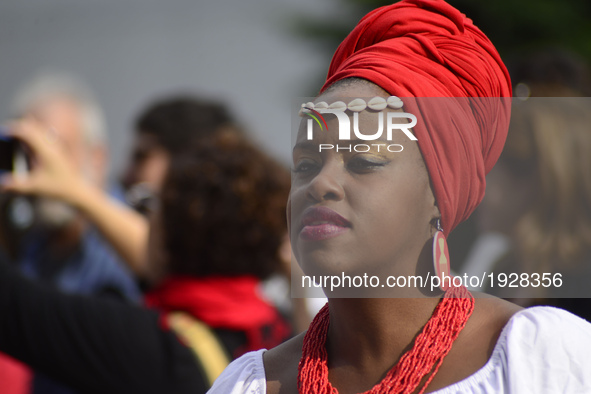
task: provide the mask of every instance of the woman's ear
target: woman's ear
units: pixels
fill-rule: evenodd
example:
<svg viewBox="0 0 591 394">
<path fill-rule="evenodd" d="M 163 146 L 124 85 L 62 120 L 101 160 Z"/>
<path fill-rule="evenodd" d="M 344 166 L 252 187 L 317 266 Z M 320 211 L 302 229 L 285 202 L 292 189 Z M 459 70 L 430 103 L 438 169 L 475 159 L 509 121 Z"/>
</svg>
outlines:
<svg viewBox="0 0 591 394">
<path fill-rule="evenodd" d="M 436 229 L 436 225 L 437 219 L 441 219 L 441 215 L 435 195 L 433 184 L 429 178 L 429 205 L 428 207 L 429 211 L 429 215 L 431 227 L 431 235 L 434 236 Z M 426 171 L 426 166 L 425 169 Z"/>
<path fill-rule="evenodd" d="M 431 221 L 430 219 L 431 231 L 431 236 L 434 236 L 436 231 L 438 230 L 438 220 L 440 224 L 441 217 L 441 213 L 437 205 L 437 203 L 435 199 L 433 199 L 433 205 L 431 206 L 430 215 Z"/>
<path fill-rule="evenodd" d="M 441 219 L 441 213 L 438 207 L 436 202 L 435 202 L 432 209 L 432 219 L 434 220 Z"/>
</svg>

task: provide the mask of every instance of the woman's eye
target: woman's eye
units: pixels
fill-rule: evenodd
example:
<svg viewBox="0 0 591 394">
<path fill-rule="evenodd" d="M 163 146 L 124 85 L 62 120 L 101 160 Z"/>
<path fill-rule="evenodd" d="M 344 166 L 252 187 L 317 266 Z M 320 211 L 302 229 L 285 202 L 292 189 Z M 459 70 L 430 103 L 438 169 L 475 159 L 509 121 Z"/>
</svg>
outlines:
<svg viewBox="0 0 591 394">
<path fill-rule="evenodd" d="M 318 166 L 314 161 L 310 160 L 300 160 L 299 162 L 295 164 L 295 166 L 293 170 L 294 173 L 306 173 L 311 172 L 316 170 Z"/>
<path fill-rule="evenodd" d="M 349 170 L 356 172 L 369 172 L 385 166 L 387 162 L 375 160 L 371 160 L 359 157 L 355 157 L 349 161 L 348 166 Z"/>
</svg>

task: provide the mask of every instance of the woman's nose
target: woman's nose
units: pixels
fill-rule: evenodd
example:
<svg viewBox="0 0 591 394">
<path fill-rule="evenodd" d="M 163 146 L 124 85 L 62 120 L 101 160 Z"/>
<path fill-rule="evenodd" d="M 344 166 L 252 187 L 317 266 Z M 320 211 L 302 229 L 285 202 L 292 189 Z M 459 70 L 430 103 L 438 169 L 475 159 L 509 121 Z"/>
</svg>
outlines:
<svg viewBox="0 0 591 394">
<path fill-rule="evenodd" d="M 342 166 L 335 162 L 331 162 L 324 165 L 320 171 L 310 182 L 307 189 L 307 193 L 308 197 L 316 201 L 333 200 L 337 201 L 344 199 L 344 188 L 343 186 L 344 174 L 342 170 Z"/>
</svg>

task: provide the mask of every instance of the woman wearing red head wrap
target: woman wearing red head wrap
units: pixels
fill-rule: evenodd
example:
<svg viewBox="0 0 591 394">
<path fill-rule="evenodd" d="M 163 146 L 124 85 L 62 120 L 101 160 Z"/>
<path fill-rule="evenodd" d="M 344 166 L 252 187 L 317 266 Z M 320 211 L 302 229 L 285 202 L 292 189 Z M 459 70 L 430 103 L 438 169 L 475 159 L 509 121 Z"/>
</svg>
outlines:
<svg viewBox="0 0 591 394">
<path fill-rule="evenodd" d="M 485 176 L 500 155 L 509 124 L 511 87 L 507 71 L 490 41 L 465 16 L 441 0 L 406 0 L 368 13 L 338 48 L 319 97 L 302 106 L 302 114 L 310 119 L 301 123 L 293 151 L 293 174 L 288 215 L 293 252 L 305 273 L 321 280 L 329 300 L 305 333 L 272 350 L 249 353 L 229 366 L 213 387 L 210 393 L 409 393 L 590 392 L 591 325 L 563 311 L 550 308 L 523 309 L 495 297 L 474 297 L 460 283 L 449 281 L 434 293 L 402 284 L 386 293 L 365 289 L 364 298 L 338 298 L 349 293 L 334 291 L 335 279 L 372 272 L 384 288 L 384 278 L 434 275 L 428 267 L 434 265 L 437 276 L 450 279 L 444 236 L 474 211 L 484 195 Z M 401 117 L 410 120 L 408 127 L 393 121 Z M 359 140 L 347 136 L 350 124 Z M 358 130 L 379 130 L 373 137 Z M 313 128 L 312 118 L 318 120 L 319 129 Z"/>
</svg>

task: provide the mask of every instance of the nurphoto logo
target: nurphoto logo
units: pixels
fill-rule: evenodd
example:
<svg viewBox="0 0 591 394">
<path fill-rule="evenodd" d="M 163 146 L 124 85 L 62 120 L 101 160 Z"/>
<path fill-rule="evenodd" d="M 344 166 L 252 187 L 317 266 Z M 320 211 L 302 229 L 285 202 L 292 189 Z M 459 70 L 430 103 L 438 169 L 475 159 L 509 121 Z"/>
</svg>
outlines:
<svg viewBox="0 0 591 394">
<path fill-rule="evenodd" d="M 314 136 L 314 123 L 316 123 L 322 132 L 328 131 L 328 125 L 323 115 L 328 114 L 336 116 L 338 123 L 338 137 L 339 141 L 350 141 L 353 135 L 356 139 L 364 141 L 375 141 L 379 139 L 383 136 L 385 129 L 386 135 L 386 140 L 391 142 L 394 131 L 402 131 L 412 142 L 417 140 L 410 130 L 417 124 L 417 117 L 411 113 L 394 111 L 388 112 L 380 111 L 375 113 L 378 118 L 378 130 L 367 134 L 367 130 L 361 131 L 359 125 L 359 111 L 353 111 L 353 118 L 351 123 L 350 116 L 345 112 L 348 108 L 344 102 L 338 102 L 326 108 L 312 103 L 303 104 L 301 112 L 302 116 L 308 116 L 307 125 L 307 140 L 313 140 Z M 319 152 L 326 150 L 336 149 L 336 151 L 344 151 L 367 152 L 373 147 L 380 151 L 380 149 L 384 149 L 390 152 L 402 152 L 403 146 L 399 144 L 395 144 L 373 143 L 374 144 L 360 144 L 350 145 L 319 144 Z M 407 122 L 400 122 L 403 118 Z"/>
</svg>

